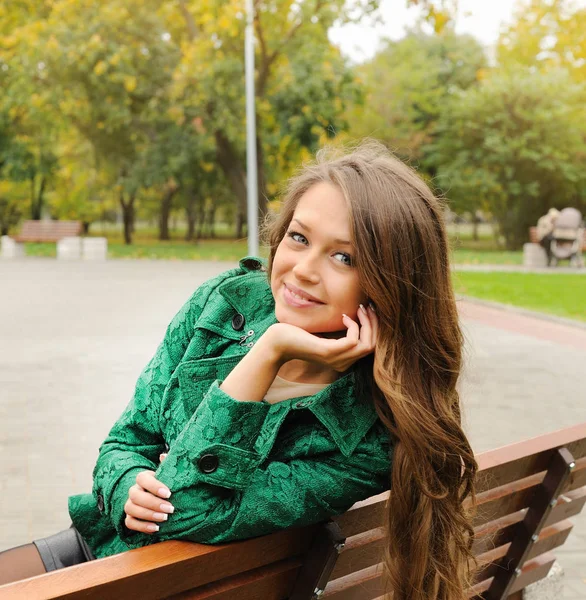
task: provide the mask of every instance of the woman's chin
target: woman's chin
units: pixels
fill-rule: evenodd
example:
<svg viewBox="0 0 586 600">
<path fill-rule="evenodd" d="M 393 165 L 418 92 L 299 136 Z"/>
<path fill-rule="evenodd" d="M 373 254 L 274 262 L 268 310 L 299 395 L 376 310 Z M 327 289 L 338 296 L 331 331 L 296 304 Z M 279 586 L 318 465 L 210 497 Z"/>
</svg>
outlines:
<svg viewBox="0 0 586 600">
<path fill-rule="evenodd" d="M 339 333 L 345 336 L 345 331 L 341 331 L 344 326 L 343 323 L 338 323 L 326 322 L 322 320 L 317 320 L 299 315 L 299 316 L 290 314 L 289 311 L 282 311 L 277 309 L 275 313 L 276 318 L 279 323 L 286 323 L 303 329 L 313 334 L 323 334 L 322 337 L 342 337 L 333 334 Z"/>
</svg>

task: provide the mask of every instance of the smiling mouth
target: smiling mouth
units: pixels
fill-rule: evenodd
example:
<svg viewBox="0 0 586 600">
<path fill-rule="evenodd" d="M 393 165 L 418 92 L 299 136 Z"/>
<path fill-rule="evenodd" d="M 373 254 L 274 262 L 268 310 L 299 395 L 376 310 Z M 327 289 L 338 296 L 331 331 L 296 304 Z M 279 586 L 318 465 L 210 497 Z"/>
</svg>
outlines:
<svg viewBox="0 0 586 600">
<path fill-rule="evenodd" d="M 284 296 L 287 303 L 291 305 L 299 307 L 306 306 L 314 306 L 324 304 L 323 302 L 311 299 L 303 295 L 299 294 L 294 291 L 286 284 L 284 284 Z"/>
</svg>

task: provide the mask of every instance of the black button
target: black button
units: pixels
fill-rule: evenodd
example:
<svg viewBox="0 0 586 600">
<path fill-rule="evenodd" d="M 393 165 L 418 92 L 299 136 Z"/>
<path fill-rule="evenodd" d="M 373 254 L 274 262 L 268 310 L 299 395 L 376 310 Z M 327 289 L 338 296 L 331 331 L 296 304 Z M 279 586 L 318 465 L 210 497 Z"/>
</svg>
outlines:
<svg viewBox="0 0 586 600">
<path fill-rule="evenodd" d="M 98 494 L 97 500 L 97 504 L 98 508 L 101 513 L 104 511 L 104 500 L 102 494 Z"/>
<path fill-rule="evenodd" d="M 217 469 L 219 461 L 217 456 L 212 454 L 206 454 L 201 457 L 198 461 L 198 465 L 200 469 L 203 473 L 212 473 Z"/>
<path fill-rule="evenodd" d="M 245 323 L 245 319 L 243 315 L 239 313 L 237 313 L 232 319 L 232 326 L 235 331 L 241 331 L 244 327 Z"/>
</svg>

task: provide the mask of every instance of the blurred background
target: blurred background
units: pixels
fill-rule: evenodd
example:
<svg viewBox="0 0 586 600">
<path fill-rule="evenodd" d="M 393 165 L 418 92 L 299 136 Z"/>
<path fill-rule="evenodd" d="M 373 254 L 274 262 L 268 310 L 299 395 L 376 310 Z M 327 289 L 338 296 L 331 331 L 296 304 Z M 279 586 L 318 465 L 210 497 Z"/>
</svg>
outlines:
<svg viewBox="0 0 586 600">
<path fill-rule="evenodd" d="M 471 0 L 255 0 L 257 143 L 260 217 L 278 209 L 279 192 L 290 173 L 325 143 L 343 143 L 369 136 L 380 139 L 417 170 L 446 199 L 455 265 L 521 265 L 529 227 L 551 208 L 586 207 L 586 1 L 540 0 L 475 2 Z M 109 257 L 232 260 L 246 255 L 246 138 L 244 72 L 245 0 L 102 0 L 13 0 L 0 6 L 0 234 L 16 235 L 26 219 L 81 220 L 85 235 L 107 237 Z M 586 319 L 586 311 L 578 305 L 586 279 L 567 274 L 568 302 L 543 298 L 559 286 L 548 278 L 536 279 L 460 272 L 456 284 L 461 292 L 496 300 L 503 300 L 573 318 Z M 56 244 L 28 243 L 26 255 L 55 256 Z"/>
</svg>

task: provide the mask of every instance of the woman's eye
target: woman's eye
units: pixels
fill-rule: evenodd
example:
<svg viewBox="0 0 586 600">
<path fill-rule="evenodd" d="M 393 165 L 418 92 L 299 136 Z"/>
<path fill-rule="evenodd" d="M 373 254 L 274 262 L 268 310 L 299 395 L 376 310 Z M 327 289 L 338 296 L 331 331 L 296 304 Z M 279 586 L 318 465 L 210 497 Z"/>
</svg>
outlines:
<svg viewBox="0 0 586 600">
<path fill-rule="evenodd" d="M 349 266 L 353 266 L 353 262 L 352 257 L 348 254 L 342 252 L 338 252 L 334 255 L 342 257 L 342 260 L 339 261 Z"/>
<path fill-rule="evenodd" d="M 290 231 L 286 234 L 295 241 L 303 244 L 307 242 L 306 237 L 301 234 L 297 232 L 293 231 Z"/>
</svg>

